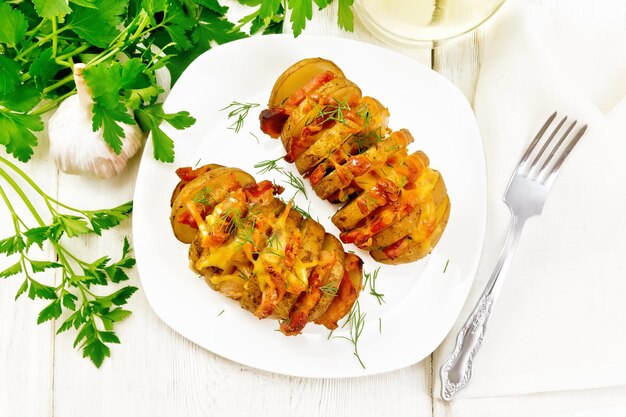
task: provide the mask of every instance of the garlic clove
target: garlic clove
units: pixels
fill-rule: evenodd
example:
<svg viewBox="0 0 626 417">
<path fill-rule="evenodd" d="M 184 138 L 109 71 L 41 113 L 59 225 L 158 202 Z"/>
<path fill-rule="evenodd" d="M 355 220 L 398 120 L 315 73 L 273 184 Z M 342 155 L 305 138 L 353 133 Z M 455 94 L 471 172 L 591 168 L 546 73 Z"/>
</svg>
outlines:
<svg viewBox="0 0 626 417">
<path fill-rule="evenodd" d="M 74 69 L 74 77 L 77 88 L 77 94 L 69 97 L 63 101 L 48 123 L 48 133 L 50 144 L 50 153 L 54 157 L 57 167 L 64 172 L 71 174 L 92 176 L 99 178 L 109 178 L 117 175 L 123 171 L 128 161 L 142 147 L 145 136 L 138 125 L 120 124 L 124 132 L 122 140 L 123 145 L 120 154 L 116 155 L 112 148 L 105 142 L 102 136 L 102 128 L 95 132 L 92 130 L 93 106 L 92 95 L 82 75 L 85 64 L 75 64 Z"/>
</svg>

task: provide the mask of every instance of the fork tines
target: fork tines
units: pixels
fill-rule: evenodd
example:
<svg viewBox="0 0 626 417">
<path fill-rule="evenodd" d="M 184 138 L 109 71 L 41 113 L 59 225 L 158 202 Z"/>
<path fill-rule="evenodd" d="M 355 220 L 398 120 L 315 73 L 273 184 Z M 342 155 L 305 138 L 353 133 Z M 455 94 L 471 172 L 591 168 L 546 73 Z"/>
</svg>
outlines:
<svg viewBox="0 0 626 417">
<path fill-rule="evenodd" d="M 567 140 L 577 123 L 577 120 L 567 124 L 567 116 L 562 118 L 546 139 L 543 138 L 546 132 L 556 118 L 557 114 L 555 111 L 547 120 L 541 128 L 527 149 L 520 162 L 517 169 L 518 173 L 525 176 L 534 181 L 538 181 L 542 184 L 551 183 L 554 179 L 564 161 L 583 135 L 587 128 L 586 124 L 579 128 L 573 136 Z M 559 132 L 564 125 L 567 125 L 564 132 L 559 136 Z M 559 137 L 557 141 L 554 140 Z"/>
</svg>

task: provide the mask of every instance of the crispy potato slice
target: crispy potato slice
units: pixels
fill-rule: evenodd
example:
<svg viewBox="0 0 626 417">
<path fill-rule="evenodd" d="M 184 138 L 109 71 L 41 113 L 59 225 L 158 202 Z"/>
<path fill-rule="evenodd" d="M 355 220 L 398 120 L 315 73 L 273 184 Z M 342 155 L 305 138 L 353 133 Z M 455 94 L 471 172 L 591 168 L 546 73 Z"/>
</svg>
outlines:
<svg viewBox="0 0 626 417">
<path fill-rule="evenodd" d="M 438 198 L 433 203 L 435 207 L 435 221 L 431 231 L 425 231 L 426 226 L 421 221 L 421 216 L 413 217 L 413 222 L 404 223 L 403 226 L 407 228 L 403 230 L 400 228 L 396 229 L 397 234 L 387 233 L 385 241 L 376 235 L 375 242 L 381 244 L 385 244 L 394 237 L 401 236 L 392 243 L 382 248 L 370 251 L 370 255 L 379 262 L 389 264 L 396 264 L 412 262 L 428 255 L 439 241 L 448 221 L 451 207 L 449 198 L 445 191 L 445 187 L 442 180 L 437 192 L 433 194 L 433 198 Z M 441 190 L 444 189 L 442 197 Z"/>
<path fill-rule="evenodd" d="M 355 176 L 356 171 L 351 168 L 357 160 L 362 159 L 372 167 L 376 167 L 385 163 L 386 160 L 394 154 L 405 149 L 408 144 L 413 142 L 413 137 L 406 129 L 402 129 L 391 134 L 367 149 L 364 153 L 355 156 L 351 158 L 343 165 L 324 177 L 313 189 L 319 197 L 325 200 L 338 191 L 349 186 Z"/>
<path fill-rule="evenodd" d="M 320 134 L 316 135 L 316 139 L 311 146 L 302 153 L 295 161 L 296 167 L 301 175 L 305 175 L 315 168 L 316 165 L 326 158 L 346 140 L 361 129 L 359 125 L 350 120 L 345 120 L 344 123 L 337 122 L 330 128 L 322 130 Z"/>
<path fill-rule="evenodd" d="M 345 270 L 336 295 L 324 313 L 313 322 L 323 325 L 331 330 L 336 329 L 338 321 L 347 315 L 358 298 L 362 288 L 362 270 L 363 262 L 359 257 L 351 253 L 347 253 L 345 257 Z"/>
<path fill-rule="evenodd" d="M 181 179 L 175 188 L 170 199 L 170 206 L 172 206 L 176 198 L 180 192 L 189 182 L 189 181 Z M 225 168 L 221 165 L 215 164 L 207 164 L 191 171 L 200 171 L 203 173 L 210 171 L 217 168 Z"/>
<path fill-rule="evenodd" d="M 295 303 L 289 316 L 289 320 L 282 323 L 280 328 L 283 333 L 287 335 L 294 335 L 299 334 L 306 324 L 308 322 L 320 316 L 326 309 L 334 297 L 335 293 L 343 275 L 343 267 L 344 253 L 340 242 L 330 234 L 326 234 L 323 241 L 322 249 L 319 254 L 319 263 L 312 271 L 308 289 L 300 294 L 297 302 Z M 330 286 L 334 286 L 334 290 L 327 292 L 324 288 L 325 285 Z"/>
<path fill-rule="evenodd" d="M 373 235 L 372 248 L 383 248 L 392 244 L 408 234 L 418 226 L 421 212 L 419 205 L 409 214 L 399 219 L 389 227 Z M 437 205 L 441 204 L 447 196 L 445 184 L 440 174 L 432 192 L 433 196 L 432 197 Z"/>
<path fill-rule="evenodd" d="M 326 71 L 330 71 L 337 76 L 344 77 L 343 73 L 339 67 L 331 61 L 321 58 L 310 58 L 299 61 L 291 66 L 281 74 L 273 86 L 268 105 L 271 108 L 281 105 L 290 95 L 299 89 L 315 76 Z"/>
<path fill-rule="evenodd" d="M 284 125 L 281 134 L 281 140 L 286 150 L 290 149 L 290 142 L 298 138 L 302 135 L 304 128 L 311 125 L 321 115 L 323 115 L 323 109 L 318 102 L 323 98 L 344 102 L 348 100 L 358 100 L 361 96 L 361 90 L 352 82 L 344 78 L 335 78 L 322 86 L 313 93 L 316 99 L 308 98 L 304 100 L 291 114 Z"/>
<path fill-rule="evenodd" d="M 323 277 L 320 288 L 322 294 L 320 299 L 309 314 L 309 321 L 313 321 L 319 318 L 325 312 L 337 293 L 344 273 L 345 253 L 341 243 L 337 238 L 330 234 L 326 234 L 322 250 L 333 254 L 335 261 L 328 274 Z"/>
<path fill-rule="evenodd" d="M 208 207 L 211 211 L 213 206 L 223 200 L 230 189 L 239 188 L 247 184 L 256 182 L 253 177 L 241 170 L 237 169 L 220 167 L 207 171 L 191 181 L 185 186 L 180 189 L 172 202 L 170 220 L 174 233 L 177 239 L 184 243 L 191 243 L 197 233 L 197 229 L 181 222 L 181 218 L 188 210 L 187 204 L 195 204 L 201 208 Z"/>
</svg>

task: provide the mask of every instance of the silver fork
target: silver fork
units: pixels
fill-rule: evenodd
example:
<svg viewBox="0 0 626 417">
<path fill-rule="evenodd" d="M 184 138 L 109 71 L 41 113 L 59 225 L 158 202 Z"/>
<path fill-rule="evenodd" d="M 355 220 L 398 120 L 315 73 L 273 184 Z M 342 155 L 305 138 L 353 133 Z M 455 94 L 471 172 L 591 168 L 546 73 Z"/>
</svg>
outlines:
<svg viewBox="0 0 626 417">
<path fill-rule="evenodd" d="M 567 139 L 577 123 L 575 119 L 555 143 L 555 139 L 561 129 L 566 123 L 567 117 L 562 118 L 547 139 L 542 141 L 544 135 L 557 116 L 556 112 L 549 117 L 525 152 L 513 173 L 504 197 L 505 202 L 511 211 L 511 219 L 508 235 L 496 266 L 475 308 L 458 334 L 455 347 L 450 357 L 445 361 L 440 370 L 442 385 L 441 397 L 449 402 L 457 392 L 466 386 L 471 377 L 473 361 L 484 339 L 487 323 L 495 300 L 502 286 L 503 279 L 509 268 L 526 220 L 533 216 L 541 214 L 546 198 L 563 163 L 586 130 L 588 125 L 581 126 L 569 141 Z"/>
</svg>

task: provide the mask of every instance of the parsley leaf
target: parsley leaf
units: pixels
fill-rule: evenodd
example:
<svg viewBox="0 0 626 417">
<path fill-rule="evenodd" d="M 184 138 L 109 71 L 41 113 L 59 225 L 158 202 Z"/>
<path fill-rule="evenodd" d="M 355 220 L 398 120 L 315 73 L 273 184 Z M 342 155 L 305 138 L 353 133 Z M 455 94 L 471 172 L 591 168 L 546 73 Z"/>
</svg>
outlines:
<svg viewBox="0 0 626 417">
<path fill-rule="evenodd" d="M 235 25 L 218 14 L 207 11 L 203 13 L 203 14 L 200 20 L 200 24 L 194 33 L 193 36 L 194 41 L 201 37 L 209 41 L 214 41 L 219 44 L 223 44 L 235 40 L 247 37 L 247 35 L 238 29 L 235 29 Z M 203 36 L 198 33 L 200 32 L 204 32 Z"/>
<path fill-rule="evenodd" d="M 332 0 L 314 0 L 316 4 L 319 8 L 319 10 L 322 10 L 332 2 Z"/>
<path fill-rule="evenodd" d="M 64 232 L 69 237 L 75 237 L 82 234 L 86 234 L 91 232 L 85 220 L 81 217 L 72 215 L 58 214 L 53 218 L 53 222 L 50 228 L 50 232 L 55 236 L 55 240 L 58 241 L 63 233 Z"/>
<path fill-rule="evenodd" d="M 20 82 L 20 72 L 21 68 L 20 65 L 13 60 L 5 56 L 0 54 L 0 95 L 4 95 L 9 94 L 13 91 Z"/>
<path fill-rule="evenodd" d="M 354 28 L 354 17 L 351 8 L 353 4 L 354 0 L 338 0 L 338 23 L 339 27 L 347 31 L 353 32 Z"/>
<path fill-rule="evenodd" d="M 33 83 L 32 83 L 18 85 L 13 92 L 2 97 L 0 97 L 0 104 L 9 109 L 19 112 L 27 112 L 37 105 L 41 99 L 41 94 L 37 89 Z"/>
<path fill-rule="evenodd" d="M 0 144 L 5 145 L 7 151 L 19 160 L 23 162 L 27 162 L 33 154 L 33 149 L 37 144 L 37 137 L 31 132 L 36 131 L 42 131 L 44 128 L 43 122 L 39 116 L 27 114 L 22 114 L 0 111 Z M 3 63 L 0 62 L 0 69 Z"/>
<path fill-rule="evenodd" d="M 38 15 L 45 18 L 61 17 L 72 12 L 66 0 L 33 0 L 33 4 Z"/>
<path fill-rule="evenodd" d="M 15 275 L 21 272 L 22 272 L 22 266 L 20 261 L 19 261 L 0 272 L 0 278 L 7 278 L 13 275 Z"/>
<path fill-rule="evenodd" d="M 21 236 L 20 235 L 16 235 L 0 240 L 0 253 L 6 254 L 7 256 L 22 251 L 26 246 Z"/>
<path fill-rule="evenodd" d="M 181 111 L 173 114 L 166 114 L 163 110 L 161 104 L 156 104 L 136 110 L 136 116 L 140 125 L 144 131 L 150 130 L 154 149 L 154 158 L 163 162 L 173 162 L 174 158 L 174 145 L 173 141 L 160 127 L 161 122 L 166 119 L 175 129 L 183 129 L 192 125 L 195 123 L 195 118 L 191 117 L 189 113 L 185 111 Z"/>
<path fill-rule="evenodd" d="M 101 230 L 105 230 L 117 226 L 122 221 L 128 218 L 132 212 L 133 204 L 131 201 L 114 208 L 95 211 L 87 211 L 86 214 L 91 224 L 94 233 L 101 235 Z"/>
<path fill-rule="evenodd" d="M 205 7 L 210 10 L 222 16 L 225 15 L 228 10 L 228 8 L 229 7 L 220 5 L 217 0 L 194 0 L 194 2 Z"/>
<path fill-rule="evenodd" d="M 133 124 L 137 123 L 128 112 L 126 105 L 122 101 L 124 91 L 136 88 L 143 88 L 149 85 L 148 77 L 144 73 L 146 66 L 138 58 L 134 58 L 121 65 L 118 61 L 108 64 L 104 63 L 87 67 L 83 72 L 84 77 L 93 94 L 94 103 L 93 110 L 94 115 L 92 127 L 95 132 L 102 127 L 103 138 L 116 154 L 120 154 L 123 144 L 124 131 L 119 123 Z"/>
<path fill-rule="evenodd" d="M 43 244 L 48 238 L 49 227 L 45 226 L 43 227 L 38 227 L 32 228 L 23 233 L 26 238 L 27 238 L 26 243 L 26 249 L 29 249 L 33 244 L 37 244 L 41 250 L 43 248 Z"/>
<path fill-rule="evenodd" d="M 122 23 L 122 17 L 126 12 L 127 2 L 116 0 L 94 0 L 93 7 L 75 6 L 74 11 L 70 16 L 68 23 L 71 29 L 87 41 L 96 46 L 104 48 L 121 32 L 117 27 Z"/>
<path fill-rule="evenodd" d="M 53 52 L 52 48 L 47 48 L 33 61 L 29 68 L 29 72 L 35 81 L 37 88 L 41 91 L 45 88 L 48 83 L 56 74 L 60 68 L 52 56 Z"/>
<path fill-rule="evenodd" d="M 291 11 L 291 15 L 290 20 L 292 22 L 292 26 L 293 32 L 296 37 L 300 35 L 302 31 L 306 26 L 306 21 L 311 20 L 312 16 L 312 0 L 288 0 L 288 7 Z"/>
<path fill-rule="evenodd" d="M 2 2 L 0 5 L 0 43 L 3 43 L 13 47 L 22 41 L 27 30 L 28 26 L 25 16 L 19 11 L 12 8 L 6 3 Z"/>
<path fill-rule="evenodd" d="M 62 315 L 61 299 L 55 299 L 38 314 L 37 325 L 53 319 L 57 319 Z"/>
<path fill-rule="evenodd" d="M 266 0 L 261 3 L 258 16 L 262 20 L 271 19 L 279 10 L 282 4 L 282 0 Z"/>
</svg>

